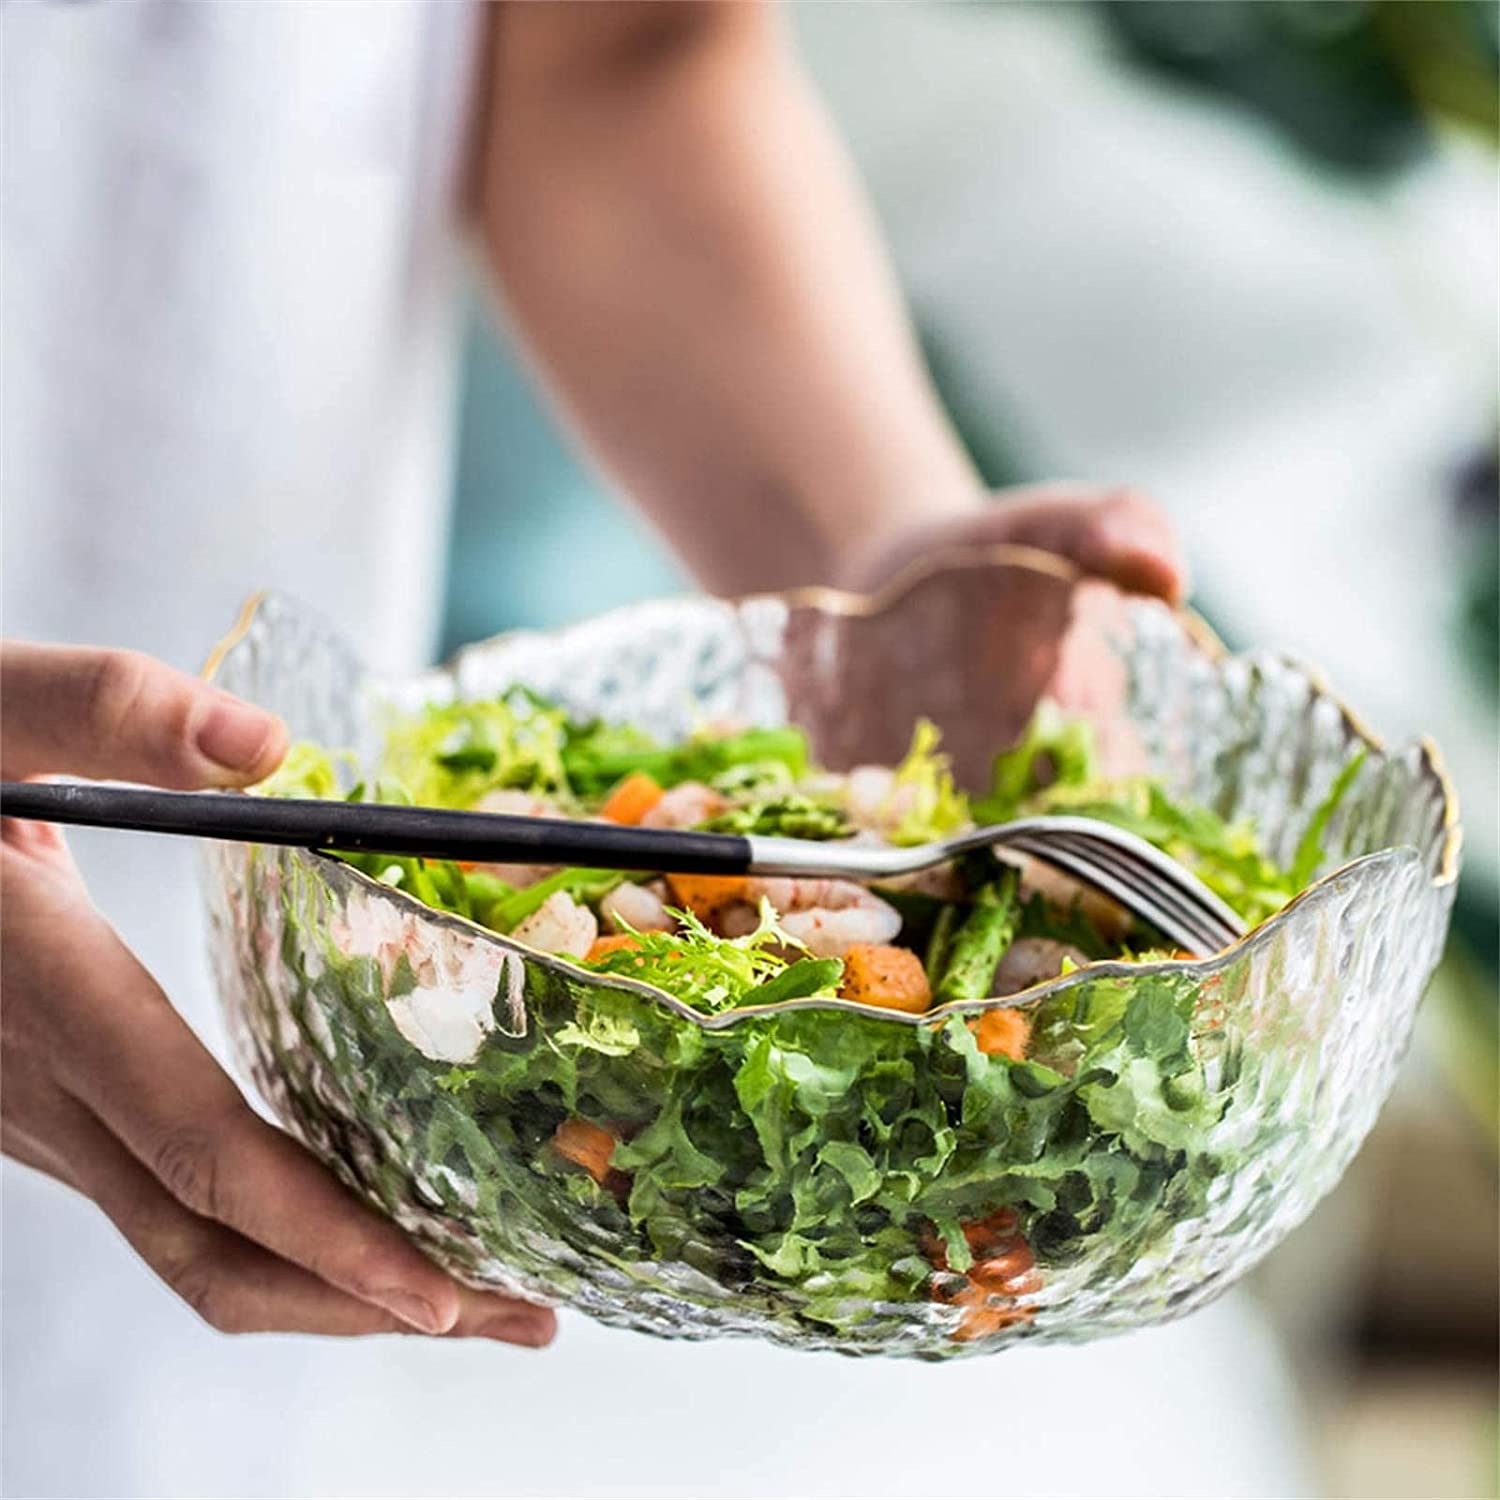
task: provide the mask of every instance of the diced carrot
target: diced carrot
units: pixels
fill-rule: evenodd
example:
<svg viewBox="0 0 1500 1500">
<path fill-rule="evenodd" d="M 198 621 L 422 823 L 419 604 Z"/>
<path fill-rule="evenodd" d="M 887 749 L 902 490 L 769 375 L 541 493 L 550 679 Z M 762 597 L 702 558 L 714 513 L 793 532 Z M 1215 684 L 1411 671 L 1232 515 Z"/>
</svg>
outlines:
<svg viewBox="0 0 1500 1500">
<path fill-rule="evenodd" d="M 1030 1248 L 1022 1241 L 1016 1240 L 1006 1249 L 976 1262 L 969 1272 L 971 1280 L 991 1291 L 1012 1292 L 1020 1289 L 1017 1284 L 1034 1273 L 1035 1260 Z"/>
<path fill-rule="evenodd" d="M 637 825 L 664 795 L 664 790 L 648 773 L 637 771 L 628 774 L 613 788 L 600 809 L 600 816 L 609 821 L 624 825 Z"/>
<path fill-rule="evenodd" d="M 972 1284 L 950 1300 L 961 1309 L 960 1321 L 950 1337 L 956 1342 L 967 1342 L 992 1336 L 1011 1326 L 1030 1321 L 1033 1316 L 1032 1310 L 986 1292 L 982 1287 Z"/>
<path fill-rule="evenodd" d="M 478 867 L 478 862 L 471 860 L 458 860 L 454 862 L 459 869 L 465 873 L 471 872 Z"/>
<path fill-rule="evenodd" d="M 946 1271 L 948 1267 L 945 1243 L 930 1225 L 923 1228 L 919 1234 L 919 1245 L 923 1255 L 938 1271 Z"/>
<path fill-rule="evenodd" d="M 1017 1216 L 1009 1207 L 1003 1207 L 982 1219 L 966 1221 L 960 1225 L 968 1247 L 975 1258 L 981 1261 L 1026 1243 L 1019 1232 Z M 924 1255 L 940 1272 L 948 1269 L 946 1244 L 933 1227 L 929 1226 L 920 1231 L 919 1242 Z"/>
<path fill-rule="evenodd" d="M 597 938 L 591 946 L 586 956 L 586 961 L 594 961 L 610 953 L 622 950 L 635 950 L 641 948 L 639 938 L 633 933 L 603 935 Z"/>
<path fill-rule="evenodd" d="M 964 1222 L 961 1227 L 969 1248 L 977 1257 L 982 1258 L 994 1252 L 1003 1244 L 1018 1236 L 1018 1221 L 1013 1209 L 1002 1207 L 984 1218 Z"/>
<path fill-rule="evenodd" d="M 992 1009 L 981 1014 L 975 1029 L 976 1042 L 980 1051 L 990 1055 L 1002 1055 L 1017 1061 L 1023 1059 L 1030 1037 L 1032 1022 L 1029 1016 L 1015 1009 Z"/>
<path fill-rule="evenodd" d="M 616 1144 L 615 1137 L 601 1127 L 577 1117 L 564 1120 L 555 1131 L 552 1144 L 561 1156 L 587 1171 L 596 1182 L 604 1184 L 611 1173 L 610 1159 Z"/>
<path fill-rule="evenodd" d="M 698 875 L 673 874 L 666 876 L 668 885 L 677 904 L 688 909 L 703 922 L 711 924 L 725 908 L 745 899 L 747 880 L 743 877 L 719 877 Z"/>
<path fill-rule="evenodd" d="M 871 1005 L 917 1014 L 925 1012 L 931 1003 L 931 990 L 921 959 L 911 950 L 892 945 L 874 944 L 853 944 L 845 954 L 843 979 L 839 993 L 844 998 Z"/>
</svg>

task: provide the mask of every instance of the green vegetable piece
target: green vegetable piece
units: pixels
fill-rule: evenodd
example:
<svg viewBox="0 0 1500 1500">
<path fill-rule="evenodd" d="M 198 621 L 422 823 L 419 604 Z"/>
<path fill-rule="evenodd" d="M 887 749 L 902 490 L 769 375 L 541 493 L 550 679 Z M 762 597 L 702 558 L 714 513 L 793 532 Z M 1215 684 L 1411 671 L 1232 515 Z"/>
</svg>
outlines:
<svg viewBox="0 0 1500 1500">
<path fill-rule="evenodd" d="M 1288 874 L 1288 880 L 1294 891 L 1300 890 L 1310 883 L 1326 857 L 1323 842 L 1330 821 L 1356 779 L 1367 758 L 1368 751 L 1362 747 L 1344 766 L 1335 778 L 1326 797 L 1314 812 L 1297 846 Z"/>
<path fill-rule="evenodd" d="M 924 967 L 930 988 L 936 993 L 939 983 L 946 972 L 958 915 L 958 906 L 947 902 L 939 912 L 930 935 L 925 954 Z"/>
<path fill-rule="evenodd" d="M 627 774 L 638 771 L 651 775 L 661 786 L 670 787 L 685 781 L 709 781 L 735 767 L 779 762 L 794 781 L 806 774 L 810 762 L 806 738 L 802 731 L 791 727 L 753 729 L 727 736 L 696 735 L 678 746 L 663 747 L 638 730 L 594 724 L 572 733 L 562 751 L 562 763 L 572 787 L 580 796 L 600 796 Z"/>
<path fill-rule="evenodd" d="M 1169 982 L 1145 980 L 1127 1006 L 1123 1020 L 1125 1044 L 1136 1054 L 1166 1060 L 1186 1055 L 1191 1023 L 1191 994 L 1181 992 Z"/>
<path fill-rule="evenodd" d="M 1096 778 L 1096 759 L 1092 727 L 1084 719 L 1066 717 L 1052 700 L 1042 700 L 1022 736 L 1013 748 L 997 755 L 993 764 L 990 795 L 976 804 L 975 815 L 982 823 L 999 822 L 1015 817 L 1029 797 L 1045 789 L 1083 786 Z"/>
<path fill-rule="evenodd" d="M 703 830 L 762 836 L 778 836 L 812 840 L 827 840 L 845 837 L 852 831 L 841 810 L 798 793 L 786 793 L 776 797 L 750 802 L 712 818 L 699 825 Z"/>
<path fill-rule="evenodd" d="M 623 872 L 567 866 L 527 887 L 511 891 L 488 904 L 483 911 L 483 922 L 496 930 L 507 933 L 542 906 L 551 895 L 564 891 L 582 904 L 595 903 L 625 880 Z"/>
<path fill-rule="evenodd" d="M 830 1166 L 845 1179 L 857 1204 L 872 1198 L 879 1190 L 882 1180 L 869 1153 L 857 1143 L 837 1140 L 825 1143 L 818 1154 L 817 1162 Z"/>
<path fill-rule="evenodd" d="M 395 779 L 418 805 L 470 808 L 492 789 L 517 788 L 536 794 L 566 794 L 568 788 L 562 757 L 567 721 L 563 711 L 545 704 L 534 695 L 514 692 L 502 698 L 428 706 L 418 714 L 396 719 L 388 729 L 382 765 L 383 773 Z"/>
<path fill-rule="evenodd" d="M 309 742 L 299 741 L 291 745 L 277 770 L 254 789 L 263 795 L 310 798 L 324 800 L 338 798 L 341 794 L 339 764 L 352 765 L 355 758 L 348 752 L 331 752 Z"/>
<path fill-rule="evenodd" d="M 783 953 L 792 940 L 776 924 L 769 905 L 763 904 L 760 926 L 750 935 L 729 940 L 712 933 L 691 912 L 668 909 L 681 925 L 677 933 L 635 932 L 636 946 L 602 955 L 587 965 L 596 972 L 621 974 L 659 987 L 705 1012 L 716 1012 L 740 1004 L 747 995 L 788 968 Z M 790 983 L 799 989 L 829 970 L 811 971 L 803 968 Z"/>
<path fill-rule="evenodd" d="M 939 752 L 940 730 L 926 718 L 917 720 L 908 752 L 895 771 L 892 796 L 902 795 L 910 798 L 910 804 L 890 836 L 892 844 L 909 846 L 939 839 L 965 826 L 971 820 L 967 798 L 955 787 L 949 756 Z"/>
<path fill-rule="evenodd" d="M 964 922 L 955 932 L 944 970 L 934 992 L 934 1002 L 986 998 L 992 991 L 996 968 L 1015 935 L 1020 915 L 1017 897 L 1018 875 L 1011 869 L 994 883 L 982 889 Z"/>
<path fill-rule="evenodd" d="M 793 962 L 772 978 L 745 992 L 738 1002 L 739 1006 L 760 1006 L 835 992 L 843 973 L 843 960 L 836 958 L 805 958 Z"/>
<path fill-rule="evenodd" d="M 439 754 L 434 757 L 437 763 L 447 770 L 457 772 L 472 770 L 487 773 L 494 770 L 499 760 L 498 752 L 492 747 L 480 745 L 468 745 L 453 751 Z"/>
<path fill-rule="evenodd" d="M 487 872 L 479 870 L 470 870 L 463 873 L 469 899 L 474 910 L 482 911 L 495 902 L 515 894 L 517 888 Z"/>
</svg>

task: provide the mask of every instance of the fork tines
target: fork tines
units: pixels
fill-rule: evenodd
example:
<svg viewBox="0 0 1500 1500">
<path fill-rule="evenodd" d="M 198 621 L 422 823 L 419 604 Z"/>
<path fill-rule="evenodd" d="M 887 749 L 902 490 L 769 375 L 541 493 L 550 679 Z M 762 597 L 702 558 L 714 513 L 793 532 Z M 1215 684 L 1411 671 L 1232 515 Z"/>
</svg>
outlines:
<svg viewBox="0 0 1500 1500">
<path fill-rule="evenodd" d="M 1242 936 L 1241 928 L 1201 899 L 1191 884 L 1177 874 L 1176 868 L 1169 859 L 1148 860 L 1123 839 L 1119 842 L 1089 833 L 1057 830 L 1042 836 L 1024 834 L 1009 840 L 1011 846 L 1054 866 L 1109 895 L 1196 955 L 1206 956 L 1220 951 Z"/>
</svg>

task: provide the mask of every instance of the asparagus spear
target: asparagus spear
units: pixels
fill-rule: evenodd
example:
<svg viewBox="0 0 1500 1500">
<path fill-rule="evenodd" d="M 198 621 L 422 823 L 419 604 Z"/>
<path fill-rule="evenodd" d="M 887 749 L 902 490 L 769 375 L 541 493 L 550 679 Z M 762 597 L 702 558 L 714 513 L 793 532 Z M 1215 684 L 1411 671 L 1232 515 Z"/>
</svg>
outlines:
<svg viewBox="0 0 1500 1500">
<path fill-rule="evenodd" d="M 1018 875 L 1014 870 L 1006 870 L 998 879 L 981 888 L 968 915 L 952 937 L 941 977 L 934 987 L 934 1002 L 986 998 L 992 992 L 995 970 L 1015 935 L 1020 915 L 1017 897 Z"/>
<path fill-rule="evenodd" d="M 945 904 L 939 912 L 928 940 L 924 965 L 930 989 L 935 993 L 940 979 L 946 970 L 951 949 L 958 908 L 952 904 Z"/>
</svg>

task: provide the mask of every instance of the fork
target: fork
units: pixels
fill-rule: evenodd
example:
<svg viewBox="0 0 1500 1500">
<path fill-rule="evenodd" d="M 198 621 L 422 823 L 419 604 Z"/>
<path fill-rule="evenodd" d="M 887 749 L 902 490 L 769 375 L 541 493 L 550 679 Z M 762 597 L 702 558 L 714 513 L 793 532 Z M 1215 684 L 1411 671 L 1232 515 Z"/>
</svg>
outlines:
<svg viewBox="0 0 1500 1500">
<path fill-rule="evenodd" d="M 1093 818 L 1043 815 L 977 828 L 924 844 L 905 847 L 623 826 L 607 823 L 393 805 L 249 796 L 239 793 L 170 791 L 112 784 L 68 782 L 0 783 L 0 816 L 255 843 L 496 863 L 561 864 L 675 873 L 846 878 L 868 883 L 910 875 L 984 848 L 1008 848 L 1033 857 L 1102 892 L 1185 950 L 1198 955 L 1214 954 L 1244 936 L 1245 926 L 1235 913 L 1185 867 L 1135 835 Z"/>
</svg>

